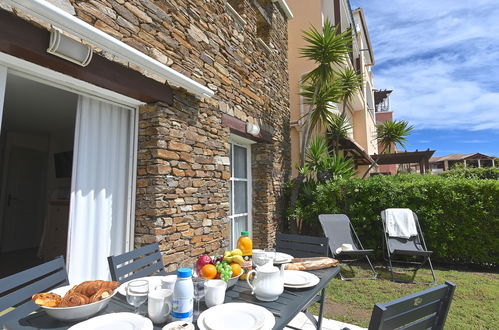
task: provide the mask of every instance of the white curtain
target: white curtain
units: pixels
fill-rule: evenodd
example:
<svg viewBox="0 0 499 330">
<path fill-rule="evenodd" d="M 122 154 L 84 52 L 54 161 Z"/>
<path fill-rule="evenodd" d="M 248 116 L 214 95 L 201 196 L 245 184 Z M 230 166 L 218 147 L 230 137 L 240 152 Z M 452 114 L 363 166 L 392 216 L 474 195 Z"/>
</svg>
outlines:
<svg viewBox="0 0 499 330">
<path fill-rule="evenodd" d="M 69 279 L 72 284 L 87 280 L 101 279 L 106 280 L 109 276 L 107 256 L 125 253 L 128 221 L 130 171 L 132 122 L 133 111 L 121 107 L 84 96 L 79 96 L 76 121 L 70 218 L 67 255 Z"/>
</svg>

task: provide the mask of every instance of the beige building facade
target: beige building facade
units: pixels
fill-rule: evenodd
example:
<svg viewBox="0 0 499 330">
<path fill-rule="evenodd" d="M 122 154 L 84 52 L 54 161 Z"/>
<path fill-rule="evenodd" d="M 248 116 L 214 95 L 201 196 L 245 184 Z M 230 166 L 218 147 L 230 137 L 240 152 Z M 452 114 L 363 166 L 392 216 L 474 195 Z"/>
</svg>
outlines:
<svg viewBox="0 0 499 330">
<path fill-rule="evenodd" d="M 356 9 L 352 11 L 348 0 L 315 0 L 311 1 L 289 0 L 288 4 L 295 16 L 288 24 L 289 71 L 290 91 L 290 124 L 292 175 L 297 176 L 297 169 L 295 165 L 299 164 L 300 158 L 302 127 L 302 117 L 308 110 L 300 95 L 300 83 L 302 76 L 313 69 L 316 64 L 300 56 L 300 49 L 306 46 L 303 36 L 303 31 L 308 30 L 313 26 L 320 30 L 327 18 L 334 24 L 341 27 L 341 31 L 351 28 L 354 34 L 352 51 L 346 59 L 345 65 L 362 74 L 364 83 L 361 91 L 355 95 L 348 105 L 345 113 L 353 127 L 350 133 L 349 140 L 342 143 L 342 147 L 350 157 L 354 158 L 358 174 L 361 175 L 365 172 L 372 161 L 370 155 L 377 153 L 375 111 L 373 90 L 374 86 L 373 75 L 371 68 L 374 64 L 374 56 L 363 9 Z M 343 105 L 339 104 L 334 107 L 339 114 L 343 108 Z M 324 134 L 320 130 L 314 134 Z"/>
</svg>

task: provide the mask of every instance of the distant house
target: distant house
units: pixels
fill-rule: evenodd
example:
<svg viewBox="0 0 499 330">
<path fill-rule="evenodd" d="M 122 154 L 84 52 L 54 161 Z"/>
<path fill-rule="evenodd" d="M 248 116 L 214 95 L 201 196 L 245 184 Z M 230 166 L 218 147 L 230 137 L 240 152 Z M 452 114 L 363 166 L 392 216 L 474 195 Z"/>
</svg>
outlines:
<svg viewBox="0 0 499 330">
<path fill-rule="evenodd" d="M 479 153 L 472 153 L 468 154 L 451 154 L 446 156 L 438 157 L 432 157 L 429 162 L 432 173 L 439 173 L 450 169 L 457 164 L 462 164 L 466 167 L 495 167 L 495 157 L 486 155 Z"/>
</svg>

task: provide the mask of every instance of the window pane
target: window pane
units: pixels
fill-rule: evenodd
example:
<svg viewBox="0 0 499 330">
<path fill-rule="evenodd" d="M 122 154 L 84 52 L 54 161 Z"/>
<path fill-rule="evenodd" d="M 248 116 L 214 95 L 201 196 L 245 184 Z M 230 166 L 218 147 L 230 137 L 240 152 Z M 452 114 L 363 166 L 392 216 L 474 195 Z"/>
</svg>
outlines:
<svg viewBox="0 0 499 330">
<path fill-rule="evenodd" d="M 246 213 L 247 211 L 247 206 L 248 202 L 247 195 L 247 182 L 235 181 L 234 182 L 234 214 Z"/>
<path fill-rule="evenodd" d="M 234 239 L 237 245 L 237 240 L 239 237 L 241 233 L 241 231 L 248 231 L 248 229 L 247 216 L 240 216 L 242 217 L 237 217 L 233 219 L 234 233 L 233 231 Z"/>
<path fill-rule="evenodd" d="M 233 176 L 236 178 L 247 178 L 247 149 L 236 145 L 234 145 L 233 149 L 234 155 L 233 159 L 234 163 L 233 165 L 234 169 Z"/>
</svg>

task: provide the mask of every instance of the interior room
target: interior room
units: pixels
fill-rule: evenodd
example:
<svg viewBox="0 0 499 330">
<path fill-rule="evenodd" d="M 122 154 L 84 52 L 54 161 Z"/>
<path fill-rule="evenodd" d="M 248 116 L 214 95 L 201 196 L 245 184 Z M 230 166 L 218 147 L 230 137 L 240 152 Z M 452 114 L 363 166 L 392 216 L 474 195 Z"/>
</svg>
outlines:
<svg viewBox="0 0 499 330">
<path fill-rule="evenodd" d="M 67 231 L 71 185 L 72 159 L 77 102 L 77 94 L 62 90 L 37 81 L 9 73 L 7 79 L 0 137 L 0 277 L 6 276 L 66 253 Z"/>
</svg>

